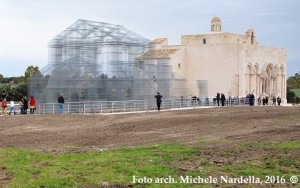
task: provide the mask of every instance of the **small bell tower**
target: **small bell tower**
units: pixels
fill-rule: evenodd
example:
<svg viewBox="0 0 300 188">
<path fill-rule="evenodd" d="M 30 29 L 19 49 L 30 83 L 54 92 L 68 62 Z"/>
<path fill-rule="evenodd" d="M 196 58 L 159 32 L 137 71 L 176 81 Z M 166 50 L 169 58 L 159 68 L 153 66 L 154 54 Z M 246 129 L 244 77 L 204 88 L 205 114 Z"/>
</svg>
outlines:
<svg viewBox="0 0 300 188">
<path fill-rule="evenodd" d="M 211 32 L 221 32 L 222 31 L 221 24 L 221 19 L 217 17 L 213 17 L 215 18 L 212 18 L 211 23 Z"/>
</svg>

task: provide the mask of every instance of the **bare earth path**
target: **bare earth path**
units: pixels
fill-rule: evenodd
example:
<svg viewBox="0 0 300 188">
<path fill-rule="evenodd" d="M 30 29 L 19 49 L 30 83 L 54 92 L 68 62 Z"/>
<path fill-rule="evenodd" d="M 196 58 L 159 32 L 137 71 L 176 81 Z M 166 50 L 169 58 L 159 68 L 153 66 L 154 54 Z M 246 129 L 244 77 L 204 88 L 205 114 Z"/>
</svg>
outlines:
<svg viewBox="0 0 300 188">
<path fill-rule="evenodd" d="M 103 115 L 97 114 L 84 115 L 82 114 L 60 115 L 48 115 L 0 116 L 0 148 L 17 148 L 30 149 L 53 152 L 59 152 L 71 149 L 67 152 L 77 152 L 89 150 L 94 150 L 100 147 L 107 149 L 111 149 L 124 147 L 147 146 L 162 143 L 177 142 L 189 145 L 194 145 L 200 138 L 223 138 L 231 140 L 236 140 L 241 142 L 253 140 L 274 140 L 278 141 L 293 140 L 300 140 L 300 107 L 225 107 L 221 108 L 197 109 L 139 113 Z"/>
</svg>

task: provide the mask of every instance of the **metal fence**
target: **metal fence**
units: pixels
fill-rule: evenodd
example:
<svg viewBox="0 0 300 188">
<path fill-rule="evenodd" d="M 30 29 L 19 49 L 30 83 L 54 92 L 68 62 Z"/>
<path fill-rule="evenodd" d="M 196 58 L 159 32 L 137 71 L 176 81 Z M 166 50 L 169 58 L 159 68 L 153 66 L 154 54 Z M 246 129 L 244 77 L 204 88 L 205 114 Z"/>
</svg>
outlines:
<svg viewBox="0 0 300 188">
<path fill-rule="evenodd" d="M 73 102 L 66 102 L 64 105 L 64 113 L 68 114 L 75 113 L 116 113 L 125 112 L 146 111 L 150 111 L 157 110 L 157 108 L 155 100 L 131 100 L 129 101 L 95 101 Z M 161 106 L 161 110 L 170 109 L 190 108 L 194 108 L 204 106 L 217 106 L 216 100 L 208 98 L 204 100 L 196 100 L 186 98 L 182 99 L 166 99 L 162 100 Z M 59 107 L 58 103 L 42 103 L 37 105 L 36 112 L 34 113 L 41 114 L 59 114 Z M 225 101 L 225 106 L 249 105 L 249 100 L 246 98 L 234 99 L 229 99 Z"/>
<path fill-rule="evenodd" d="M 119 113 L 124 112 L 147 111 L 152 111 L 157 110 L 155 99 L 151 100 L 140 100 L 118 101 L 95 101 L 73 102 L 66 102 L 64 105 L 64 114 L 81 113 L 85 114 L 88 113 Z M 217 102 L 215 98 L 207 98 L 202 100 L 189 98 L 181 98 L 179 99 L 163 99 L 161 105 L 161 110 L 169 109 L 192 108 L 208 106 L 217 106 Z M 59 114 L 59 103 L 38 103 L 36 107 L 35 114 Z M 249 105 L 249 98 L 233 98 L 225 100 L 225 106 L 236 106 Z M 16 104 L 16 111 L 18 115 L 20 112 L 19 106 L 20 105 Z M 8 105 L 7 113 L 11 110 Z M 220 105 L 221 107 L 221 100 Z"/>
</svg>

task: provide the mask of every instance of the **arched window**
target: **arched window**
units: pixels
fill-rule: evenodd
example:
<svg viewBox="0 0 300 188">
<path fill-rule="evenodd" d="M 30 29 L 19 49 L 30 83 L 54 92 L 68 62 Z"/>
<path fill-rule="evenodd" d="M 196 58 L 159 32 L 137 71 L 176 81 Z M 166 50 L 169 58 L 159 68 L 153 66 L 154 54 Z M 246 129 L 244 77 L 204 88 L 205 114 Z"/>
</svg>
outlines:
<svg viewBox="0 0 300 188">
<path fill-rule="evenodd" d="M 206 44 L 206 39 L 203 39 L 203 44 Z"/>
</svg>

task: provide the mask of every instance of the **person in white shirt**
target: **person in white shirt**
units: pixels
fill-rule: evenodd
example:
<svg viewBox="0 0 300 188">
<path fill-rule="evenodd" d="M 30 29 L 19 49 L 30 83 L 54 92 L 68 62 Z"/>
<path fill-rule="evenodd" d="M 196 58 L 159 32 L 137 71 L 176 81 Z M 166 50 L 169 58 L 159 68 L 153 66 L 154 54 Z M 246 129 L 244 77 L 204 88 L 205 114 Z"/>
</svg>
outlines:
<svg viewBox="0 0 300 188">
<path fill-rule="evenodd" d="M 10 101 L 10 110 L 9 114 L 10 116 L 12 111 L 14 112 L 14 116 L 16 114 L 15 110 L 15 106 L 14 101 Z"/>
</svg>

